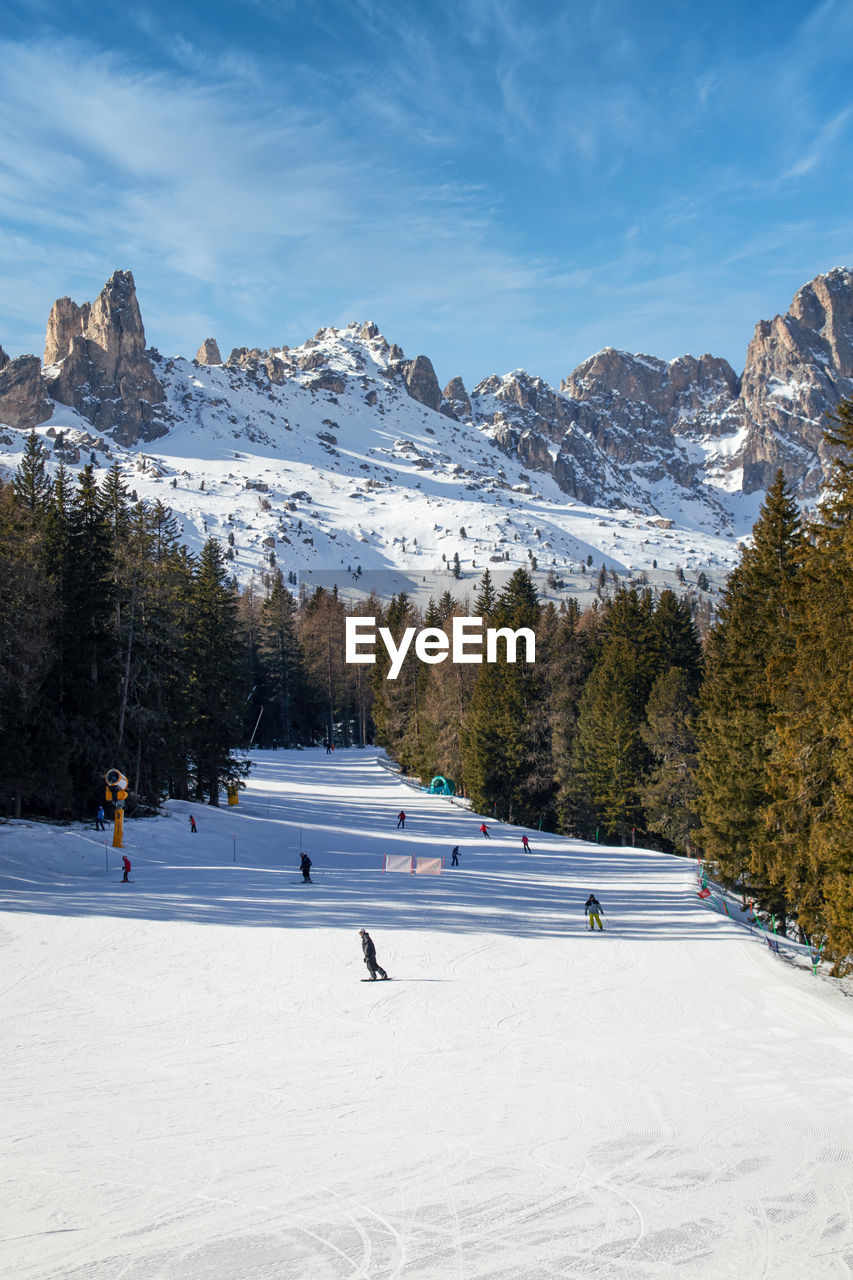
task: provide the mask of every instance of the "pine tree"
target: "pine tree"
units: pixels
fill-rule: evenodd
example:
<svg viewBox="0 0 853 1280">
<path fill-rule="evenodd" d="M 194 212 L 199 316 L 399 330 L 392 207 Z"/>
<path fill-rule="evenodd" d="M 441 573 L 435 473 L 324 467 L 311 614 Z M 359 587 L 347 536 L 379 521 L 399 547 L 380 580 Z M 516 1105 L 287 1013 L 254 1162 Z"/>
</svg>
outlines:
<svg viewBox="0 0 853 1280">
<path fill-rule="evenodd" d="M 242 732 L 241 711 L 248 691 L 245 686 L 245 655 L 239 632 L 236 596 L 228 576 L 224 552 L 216 539 L 209 538 L 204 546 L 193 579 L 190 601 L 191 612 L 187 642 L 189 657 L 189 698 L 193 716 L 189 731 L 189 746 L 195 774 L 195 797 L 201 800 L 206 792 L 209 804 L 218 806 L 220 787 L 234 782 L 247 772 L 247 766 L 235 753 Z"/>
<path fill-rule="evenodd" d="M 678 668 L 685 673 L 688 692 L 692 695 L 697 694 L 701 683 L 703 658 L 701 642 L 692 618 L 689 602 L 685 598 L 679 599 L 670 589 L 663 589 L 657 601 L 649 626 L 649 641 L 652 672 L 655 679 L 665 674 L 672 668 Z"/>
<path fill-rule="evenodd" d="M 698 838 L 708 857 L 718 863 L 724 882 L 746 887 L 774 913 L 784 929 L 787 905 L 775 861 L 774 843 L 767 832 L 768 810 L 771 801 L 770 772 L 778 747 L 773 720 L 780 706 L 769 681 L 771 665 L 787 660 L 793 645 L 789 622 L 789 605 L 803 540 L 800 517 L 780 472 L 768 493 L 753 533 L 753 542 L 730 577 L 716 624 L 708 636 L 698 732 L 701 829 Z"/>
<path fill-rule="evenodd" d="M 273 735 L 287 747 L 292 747 L 298 740 L 298 705 L 303 681 L 301 652 L 296 633 L 296 605 L 279 569 L 275 574 L 261 610 L 259 647 L 265 671 L 267 689 L 272 705 Z"/>
<path fill-rule="evenodd" d="M 596 817 L 608 832 L 618 835 L 622 843 L 626 843 L 631 829 L 642 824 L 641 788 L 648 755 L 640 734 L 646 698 L 646 680 L 639 648 L 624 636 L 619 634 L 605 637 L 600 656 L 584 688 L 580 703 L 576 739 L 577 772 Z"/>
<path fill-rule="evenodd" d="M 28 512 L 35 517 L 43 516 L 50 505 L 53 493 L 53 485 L 46 466 L 48 454 L 35 430 L 29 433 L 25 443 L 22 459 L 12 481 L 13 492 Z"/>
<path fill-rule="evenodd" d="M 306 672 L 315 692 L 315 726 L 317 735 L 332 743 L 335 739 L 336 722 L 340 724 L 345 746 L 349 741 L 349 712 L 346 694 L 348 675 L 344 666 L 344 643 L 345 610 L 335 587 L 331 592 L 319 586 L 306 602 L 301 614 L 299 635 Z"/>
<path fill-rule="evenodd" d="M 594 817 L 590 810 L 585 786 L 578 772 L 576 741 L 581 698 L 587 681 L 600 652 L 600 632 L 601 614 L 595 609 L 582 614 L 576 600 L 570 600 L 560 616 L 557 633 L 551 646 L 551 656 L 547 671 L 549 683 L 549 705 L 551 710 L 552 748 L 557 792 L 555 801 L 560 830 L 568 834 L 579 835 L 591 834 L 595 826 Z"/>
<path fill-rule="evenodd" d="M 0 804 L 15 817 L 20 817 L 25 803 L 44 800 L 45 756 L 38 748 L 44 706 L 43 687 L 55 662 L 53 625 L 56 607 L 54 588 L 46 570 L 43 529 L 39 525 L 39 504 L 31 506 L 13 485 L 4 485 L 0 479 L 0 778 L 2 782 Z"/>
<path fill-rule="evenodd" d="M 697 706 L 689 670 L 674 666 L 655 680 L 646 707 L 646 720 L 639 731 L 652 759 L 652 766 L 641 792 L 646 828 L 663 836 L 676 852 L 687 854 L 695 854 L 693 835 L 699 824 L 697 808 L 698 788 L 696 777 L 697 747 L 695 723 Z"/>
<path fill-rule="evenodd" d="M 478 593 L 475 600 L 475 616 L 482 617 L 486 623 L 492 618 L 497 602 L 497 593 L 489 570 L 485 568 L 480 583 Z"/>
<path fill-rule="evenodd" d="M 835 451 L 828 492 L 808 541 L 802 548 L 802 563 L 790 604 L 789 635 L 793 638 L 783 657 L 770 663 L 770 686 L 776 713 L 770 790 L 774 798 L 768 816 L 773 856 L 771 870 L 802 930 L 825 943 L 825 954 L 833 960 L 836 976 L 849 971 L 853 949 L 853 659 L 849 638 L 853 601 L 853 400 L 841 401 L 825 438 Z"/>
<path fill-rule="evenodd" d="M 133 759 L 132 790 L 155 806 L 164 792 L 177 799 L 189 799 L 189 742 L 194 716 L 191 695 L 191 651 L 186 639 L 192 620 L 191 597 L 195 567 L 184 546 L 180 546 L 177 522 L 171 512 L 159 500 L 150 506 L 135 509 L 133 538 L 144 548 L 144 569 L 138 613 L 140 624 L 136 630 L 129 684 L 125 742 Z"/>
<path fill-rule="evenodd" d="M 68 770 L 73 806 L 96 803 L 105 771 L 115 764 L 117 724 L 115 696 L 118 682 L 114 628 L 115 585 L 110 534 L 102 509 L 91 463 L 79 472 L 68 515 L 67 541 L 62 569 L 63 582 L 61 628 L 63 682 L 63 719 L 72 747 Z"/>
<path fill-rule="evenodd" d="M 515 663 L 508 662 L 506 652 L 498 648 L 498 662 L 481 665 L 471 698 L 462 735 L 462 754 L 465 783 L 475 808 L 513 821 L 537 824 L 553 805 L 554 786 L 544 667 L 523 661 L 523 648 Z M 514 631 L 524 627 L 536 631 L 540 618 L 540 607 L 532 578 L 521 568 L 514 573 L 496 601 L 492 617 L 493 626 Z"/>
</svg>

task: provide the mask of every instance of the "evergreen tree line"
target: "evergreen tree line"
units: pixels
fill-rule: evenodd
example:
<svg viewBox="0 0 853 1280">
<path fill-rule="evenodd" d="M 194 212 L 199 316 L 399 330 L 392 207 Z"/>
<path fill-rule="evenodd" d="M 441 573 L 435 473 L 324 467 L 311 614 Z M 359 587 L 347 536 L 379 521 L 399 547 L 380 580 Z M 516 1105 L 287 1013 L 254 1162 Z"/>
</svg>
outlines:
<svg viewBox="0 0 853 1280">
<path fill-rule="evenodd" d="M 853 952 L 853 524 L 853 401 L 841 402 L 826 437 L 835 457 L 827 493 L 815 519 L 805 526 L 780 473 L 767 495 L 749 547 L 731 576 L 717 624 L 709 635 L 698 725 L 698 786 L 700 825 L 696 837 L 723 880 L 772 917 L 781 933 L 792 923 L 834 960 L 836 975 L 848 969 Z"/>
<path fill-rule="evenodd" d="M 407 772 L 427 780 L 437 773 L 452 779 L 479 812 L 511 822 L 592 838 L 654 842 L 665 848 L 692 852 L 691 833 L 696 828 L 695 717 L 702 670 L 702 646 L 687 603 L 665 589 L 657 599 L 649 589 L 624 588 L 582 613 L 576 600 L 541 605 L 529 572 L 520 568 L 498 592 L 487 569 L 473 604 L 444 595 L 421 613 L 404 594 L 393 599 L 380 618 L 398 643 L 406 627 L 433 627 L 451 636 L 453 616 L 475 616 L 496 630 L 529 628 L 536 635 L 536 662 L 526 663 L 522 644 L 516 662 L 508 662 L 505 644 L 499 638 L 497 663 L 422 663 L 410 647 L 396 681 L 385 679 L 391 663 L 378 646 L 373 676 L 373 715 L 377 739 Z"/>
<path fill-rule="evenodd" d="M 730 578 L 704 650 L 686 599 L 625 586 L 582 613 L 576 601 L 541 604 L 529 573 L 519 568 L 499 592 L 485 571 L 473 604 L 445 594 L 421 611 L 406 595 L 348 604 L 324 588 L 294 596 L 279 569 L 240 591 L 215 538 L 194 558 L 181 543 L 169 508 L 132 501 L 115 466 L 98 488 L 90 466 L 72 483 L 63 466 L 51 478 L 35 433 L 13 482 L 0 486 L 0 798 L 6 812 L 79 816 L 99 801 L 105 768 L 121 767 L 138 803 L 157 804 L 163 795 L 217 802 L 220 786 L 239 782 L 247 767 L 239 746 L 380 743 L 410 775 L 450 777 L 483 815 L 593 839 L 642 843 L 705 857 L 783 932 L 792 922 L 807 936 L 821 939 L 840 972 L 853 949 L 853 487 L 853 402 L 842 402 L 827 439 L 836 456 L 827 499 L 806 527 L 780 473 L 768 493 L 752 538 Z M 537 661 L 488 663 L 422 662 L 411 648 L 396 680 L 386 680 L 391 660 L 379 643 L 373 668 L 344 661 L 346 617 L 371 616 L 399 641 L 406 627 L 451 631 L 453 616 L 478 616 L 487 627 L 534 630 Z"/>
<path fill-rule="evenodd" d="M 219 542 L 211 537 L 196 557 L 182 544 L 176 519 L 162 502 L 139 503 L 129 493 L 115 465 L 99 487 L 89 465 L 73 480 L 63 465 L 51 476 L 45 449 L 32 432 L 20 467 L 10 483 L 0 483 L 0 814 L 89 817 L 105 796 L 104 773 L 118 767 L 130 780 L 129 810 L 156 806 L 165 795 L 218 805 L 221 788 L 239 783 L 249 770 L 242 750 L 254 739 L 267 746 L 328 740 L 365 742 L 372 729 L 363 671 L 343 664 L 343 606 L 334 594 L 320 591 L 297 606 L 279 570 L 240 592 Z"/>
</svg>

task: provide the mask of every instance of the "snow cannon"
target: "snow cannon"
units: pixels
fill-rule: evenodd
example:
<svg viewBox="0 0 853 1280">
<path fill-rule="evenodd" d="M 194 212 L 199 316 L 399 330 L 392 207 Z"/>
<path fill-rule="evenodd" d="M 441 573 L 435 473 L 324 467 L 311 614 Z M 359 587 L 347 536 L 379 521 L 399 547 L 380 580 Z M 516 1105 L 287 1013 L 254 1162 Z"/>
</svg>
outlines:
<svg viewBox="0 0 853 1280">
<path fill-rule="evenodd" d="M 124 804 L 127 797 L 128 779 L 117 769 L 109 769 L 105 775 L 106 787 L 106 799 L 114 805 L 114 828 L 112 846 L 116 848 L 122 848 L 123 832 L 123 822 Z"/>
</svg>

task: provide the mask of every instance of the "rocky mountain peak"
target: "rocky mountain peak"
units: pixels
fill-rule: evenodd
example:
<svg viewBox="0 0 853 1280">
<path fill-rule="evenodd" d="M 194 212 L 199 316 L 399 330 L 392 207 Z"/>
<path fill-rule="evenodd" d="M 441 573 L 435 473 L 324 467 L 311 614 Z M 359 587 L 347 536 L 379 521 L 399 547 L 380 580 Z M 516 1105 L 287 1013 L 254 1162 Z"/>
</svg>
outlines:
<svg viewBox="0 0 853 1280">
<path fill-rule="evenodd" d="M 199 364 L 210 365 L 222 365 L 223 361 L 215 338 L 209 337 L 204 340 L 197 352 L 195 358 Z"/>
<path fill-rule="evenodd" d="M 442 394 L 431 360 L 423 355 L 418 355 L 412 360 L 403 362 L 403 372 L 409 396 L 429 408 L 437 411 L 441 408 Z"/>
<path fill-rule="evenodd" d="M 450 380 L 442 392 L 443 399 L 442 410 L 458 420 L 469 420 L 472 416 L 472 406 L 471 401 L 461 377 L 457 376 Z"/>
<path fill-rule="evenodd" d="M 823 436 L 828 416 L 841 398 L 853 395 L 853 273 L 847 268 L 836 268 L 799 289 L 786 315 L 758 323 L 748 349 L 742 388 L 743 411 L 748 433 L 743 462 L 743 487 L 748 493 L 767 487 L 780 467 L 788 480 L 803 497 L 815 498 L 825 481 L 831 461 Z"/>
<path fill-rule="evenodd" d="M 46 395 L 42 378 L 41 362 L 36 355 L 23 355 L 11 360 L 0 347 L 0 420 L 20 430 L 28 430 L 49 418 L 52 412 L 52 404 Z"/>
<path fill-rule="evenodd" d="M 49 393 L 58 402 L 72 406 L 103 432 L 109 432 L 122 445 L 155 438 L 166 431 L 155 410 L 164 401 L 164 393 L 145 348 L 145 337 L 132 274 L 128 271 L 116 271 L 93 302 L 79 305 L 66 296 L 55 301 L 48 321 L 45 349 L 45 371 Z"/>
</svg>

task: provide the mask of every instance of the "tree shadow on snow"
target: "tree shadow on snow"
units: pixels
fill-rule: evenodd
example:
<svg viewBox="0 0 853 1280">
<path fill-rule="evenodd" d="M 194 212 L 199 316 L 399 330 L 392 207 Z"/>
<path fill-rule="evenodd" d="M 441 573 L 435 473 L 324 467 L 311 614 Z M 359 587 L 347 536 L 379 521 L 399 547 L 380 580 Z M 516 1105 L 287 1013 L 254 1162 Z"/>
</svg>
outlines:
<svg viewBox="0 0 853 1280">
<path fill-rule="evenodd" d="M 564 937 L 587 930 L 582 903 L 594 891 L 605 908 L 605 930 L 617 938 L 664 942 L 731 937 L 730 923 L 697 900 L 692 862 L 648 851 L 592 845 L 530 830 L 531 854 L 521 850 L 522 829 L 486 819 L 494 839 L 487 841 L 477 831 L 483 818 L 450 801 L 407 788 L 368 753 L 352 750 L 330 756 L 314 751 L 262 753 L 236 811 L 172 802 L 166 818 L 125 825 L 126 849 L 133 863 L 133 884 L 120 884 L 119 855 L 81 830 L 57 832 L 51 852 L 52 878 L 48 866 L 28 865 L 23 838 L 18 862 L 0 879 L 0 908 L 6 911 L 73 917 L 103 916 L 257 928 L 415 930 L 462 934 L 487 933 L 521 938 Z M 446 865 L 440 877 L 383 873 L 384 855 L 444 856 Z M 312 884 L 302 884 L 298 869 L 300 844 L 312 858 Z M 460 846 L 461 868 L 449 867 L 452 846 Z M 400 806 L 408 813 L 405 831 L 395 828 Z M 197 816 L 199 835 L 188 834 L 188 813 Z"/>
</svg>

